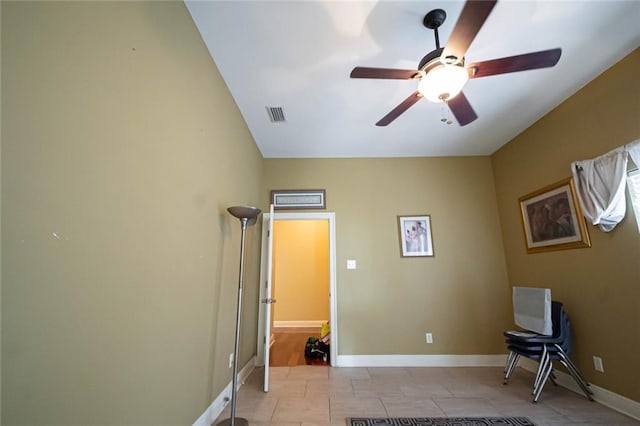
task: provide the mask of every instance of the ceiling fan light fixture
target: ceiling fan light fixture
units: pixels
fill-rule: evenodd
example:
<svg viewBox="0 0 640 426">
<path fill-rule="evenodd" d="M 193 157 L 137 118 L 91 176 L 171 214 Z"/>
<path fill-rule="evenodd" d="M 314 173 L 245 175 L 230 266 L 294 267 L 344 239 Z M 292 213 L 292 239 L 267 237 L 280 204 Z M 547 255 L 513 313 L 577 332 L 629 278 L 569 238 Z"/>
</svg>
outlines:
<svg viewBox="0 0 640 426">
<path fill-rule="evenodd" d="M 459 94 L 469 78 L 467 70 L 462 65 L 455 65 L 443 64 L 430 69 L 420 81 L 418 85 L 418 90 L 424 97 L 433 102 L 444 102 L 454 97 Z"/>
</svg>

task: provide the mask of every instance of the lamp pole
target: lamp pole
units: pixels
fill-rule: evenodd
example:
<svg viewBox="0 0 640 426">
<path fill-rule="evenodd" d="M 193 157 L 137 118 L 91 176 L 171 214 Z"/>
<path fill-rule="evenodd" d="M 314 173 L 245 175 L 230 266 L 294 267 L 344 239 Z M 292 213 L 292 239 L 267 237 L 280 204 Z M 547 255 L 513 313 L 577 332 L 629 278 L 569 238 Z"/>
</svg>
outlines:
<svg viewBox="0 0 640 426">
<path fill-rule="evenodd" d="M 233 426 L 248 426 L 248 421 L 243 418 L 235 416 L 237 387 L 238 363 L 239 347 L 241 324 L 242 298 L 243 288 L 246 228 L 256 223 L 257 217 L 261 212 L 261 210 L 250 206 L 234 206 L 227 209 L 229 213 L 241 221 L 241 244 L 239 274 L 237 307 L 235 339 L 233 363 L 233 372 L 231 396 L 231 410 L 230 417 L 218 423 L 219 426 L 224 426 L 228 425 Z"/>
</svg>

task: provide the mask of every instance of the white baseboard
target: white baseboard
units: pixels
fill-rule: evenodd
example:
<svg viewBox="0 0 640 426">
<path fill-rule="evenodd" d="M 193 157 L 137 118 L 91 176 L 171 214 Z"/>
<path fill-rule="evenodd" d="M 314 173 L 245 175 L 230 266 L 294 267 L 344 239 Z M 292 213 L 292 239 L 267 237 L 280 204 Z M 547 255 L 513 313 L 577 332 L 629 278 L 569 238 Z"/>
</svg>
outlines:
<svg viewBox="0 0 640 426">
<path fill-rule="evenodd" d="M 503 367 L 506 362 L 506 355 L 498 354 L 500 355 L 338 355 L 336 365 L 339 367 L 494 367 L 498 366 Z"/>
<path fill-rule="evenodd" d="M 210 426 L 222 412 L 231 399 L 231 390 L 233 385 L 232 380 L 219 395 L 215 399 L 205 411 L 193 424 L 193 426 Z M 256 364 L 256 358 L 255 356 L 238 372 L 238 380 L 237 387 L 239 389 L 250 374 L 254 369 Z"/>
<path fill-rule="evenodd" d="M 590 384 L 594 400 L 610 408 L 635 419 L 640 421 L 640 403 L 596 385 Z M 581 389 L 571 375 L 554 369 L 554 374 L 556 375 L 558 384 L 576 393 L 583 394 Z M 521 358 L 518 363 L 520 367 L 535 374 L 537 371 L 538 363 L 534 361 L 525 358 Z"/>
<path fill-rule="evenodd" d="M 286 327 L 296 328 L 311 327 L 320 327 L 324 324 L 328 322 L 328 320 L 307 320 L 303 321 L 273 321 L 273 328 Z"/>
</svg>

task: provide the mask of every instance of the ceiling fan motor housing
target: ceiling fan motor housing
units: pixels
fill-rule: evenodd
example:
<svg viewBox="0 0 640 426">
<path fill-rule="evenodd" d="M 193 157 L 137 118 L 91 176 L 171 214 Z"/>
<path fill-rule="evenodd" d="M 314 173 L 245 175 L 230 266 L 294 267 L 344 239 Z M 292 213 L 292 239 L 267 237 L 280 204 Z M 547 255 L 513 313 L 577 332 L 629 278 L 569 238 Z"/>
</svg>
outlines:
<svg viewBox="0 0 640 426">
<path fill-rule="evenodd" d="M 430 52 L 422 58 L 417 68 L 422 71 L 428 72 L 429 69 L 433 68 L 435 65 L 440 63 L 440 59 L 444 48 L 439 48 Z"/>
</svg>

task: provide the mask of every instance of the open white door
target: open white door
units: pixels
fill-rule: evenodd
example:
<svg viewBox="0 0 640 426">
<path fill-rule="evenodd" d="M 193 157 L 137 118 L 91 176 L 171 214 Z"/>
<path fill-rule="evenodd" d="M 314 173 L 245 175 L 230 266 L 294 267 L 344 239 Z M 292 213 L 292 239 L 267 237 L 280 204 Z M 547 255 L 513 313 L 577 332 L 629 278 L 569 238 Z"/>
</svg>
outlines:
<svg viewBox="0 0 640 426">
<path fill-rule="evenodd" d="M 271 203 L 269 216 L 267 236 L 267 262 L 264 299 L 261 300 L 264 305 L 265 318 L 264 325 L 264 364 L 264 380 L 263 391 L 268 393 L 269 387 L 269 362 L 271 339 L 271 325 L 272 321 L 271 316 L 271 304 L 276 303 L 272 298 L 272 287 L 273 237 L 274 207 Z"/>
</svg>

